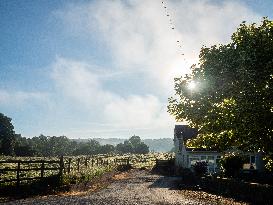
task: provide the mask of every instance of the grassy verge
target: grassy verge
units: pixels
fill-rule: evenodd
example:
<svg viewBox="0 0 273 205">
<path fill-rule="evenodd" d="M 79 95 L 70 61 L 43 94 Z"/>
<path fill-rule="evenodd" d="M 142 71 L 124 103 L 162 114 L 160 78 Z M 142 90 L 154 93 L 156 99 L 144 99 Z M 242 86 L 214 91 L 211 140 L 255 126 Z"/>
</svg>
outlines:
<svg viewBox="0 0 273 205">
<path fill-rule="evenodd" d="M 112 172 L 116 172 L 117 167 L 111 166 L 103 166 L 99 167 L 93 167 L 89 169 L 86 169 L 81 172 L 72 172 L 69 174 L 64 174 L 61 179 L 58 175 L 48 177 L 41 180 L 34 180 L 23 183 L 18 187 L 14 184 L 2 184 L 0 187 L 0 203 L 12 200 L 42 195 L 56 194 L 70 191 L 70 190 L 75 188 L 75 186 L 81 187 L 81 189 L 85 188 L 88 183 L 92 183 L 92 181 L 98 180 L 106 174 Z"/>
<path fill-rule="evenodd" d="M 90 181 L 95 178 L 102 176 L 103 174 L 114 170 L 116 168 L 112 166 L 105 166 L 103 167 L 98 167 L 89 169 L 83 172 L 77 172 L 68 174 L 64 174 L 63 179 L 63 185 L 67 185 L 81 183 Z"/>
</svg>

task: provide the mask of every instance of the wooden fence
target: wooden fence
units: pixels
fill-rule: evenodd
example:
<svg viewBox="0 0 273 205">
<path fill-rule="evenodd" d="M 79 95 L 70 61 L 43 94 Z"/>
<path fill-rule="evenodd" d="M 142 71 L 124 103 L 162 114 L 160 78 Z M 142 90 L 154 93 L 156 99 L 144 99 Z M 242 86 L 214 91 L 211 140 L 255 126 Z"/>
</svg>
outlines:
<svg viewBox="0 0 273 205">
<path fill-rule="evenodd" d="M 132 158 L 128 156 L 120 156 L 116 157 L 108 156 L 85 156 L 76 158 L 68 157 L 60 157 L 59 159 L 51 160 L 4 160 L 0 161 L 0 184 L 12 182 L 16 182 L 16 185 L 19 186 L 21 181 L 41 179 L 49 177 L 49 175 L 44 172 L 49 171 L 55 171 L 55 175 L 60 177 L 64 174 L 69 174 L 72 172 L 79 172 L 92 167 L 99 166 L 108 166 L 127 165 L 140 163 L 144 163 L 150 161 L 156 161 L 157 166 L 163 166 L 168 164 L 166 160 L 160 160 L 153 157 L 142 157 Z M 13 178 L 3 178 L 4 174 L 13 172 Z M 22 172 L 24 173 L 28 173 L 31 177 L 22 176 Z M 31 172 L 35 172 L 35 177 Z M 52 172 L 50 176 L 54 175 Z"/>
<path fill-rule="evenodd" d="M 71 171 L 75 171 L 79 172 L 81 168 L 85 168 L 85 169 L 89 167 L 100 166 L 116 165 L 127 164 L 127 165 L 130 163 L 129 158 L 118 158 L 112 159 L 112 160 L 106 157 L 105 158 L 99 157 L 100 158 L 85 157 L 81 157 L 83 158 L 78 158 L 73 160 L 77 160 L 73 163 L 77 165 L 76 166 L 72 166 L 73 158 L 69 158 L 66 160 L 64 160 L 63 172 L 69 174 Z"/>
<path fill-rule="evenodd" d="M 74 158 L 65 158 L 61 157 L 57 160 L 6 160 L 0 161 L 0 165 L 5 164 L 11 165 L 4 168 L 0 168 L 0 183 L 15 182 L 18 187 L 21 181 L 32 180 L 40 180 L 49 177 L 45 175 L 45 171 L 49 170 L 56 171 L 58 176 L 60 177 L 64 174 L 69 174 L 73 171 L 74 172 L 79 172 L 83 169 L 86 169 L 90 167 L 99 166 L 105 166 L 112 165 L 110 166 L 121 165 L 130 165 L 130 158 L 118 158 L 112 159 L 99 157 L 99 158 L 86 157 Z M 33 171 L 39 172 L 39 176 L 31 177 L 22 177 L 20 172 L 30 172 Z M 15 172 L 16 176 L 15 178 L 7 179 L 2 179 L 1 176 L 8 172 Z M 31 167 L 30 165 L 36 165 L 35 167 Z M 51 164 L 51 167 L 45 166 Z"/>
<path fill-rule="evenodd" d="M 50 170 L 57 171 L 59 176 L 61 176 L 63 172 L 63 157 L 59 157 L 61 158 L 58 160 L 10 160 L 0 161 L 0 164 L 16 164 L 16 168 L 12 168 L 8 167 L 4 168 L 0 168 L 0 174 L 4 173 L 5 172 L 15 172 L 16 174 L 16 178 L 6 179 L 1 179 L 0 177 L 0 184 L 3 183 L 12 182 L 16 182 L 16 185 L 19 186 L 21 181 L 30 180 L 41 179 L 45 178 L 45 171 Z M 23 172 L 29 172 L 32 171 L 40 172 L 40 176 L 32 177 L 21 177 L 20 173 Z M 55 164 L 58 166 L 52 167 L 47 167 L 45 166 L 49 164 Z M 31 167 L 29 166 L 34 164 L 38 164 L 41 166 Z M 27 164 L 29 168 L 22 167 L 22 165 L 26 165 Z"/>
</svg>

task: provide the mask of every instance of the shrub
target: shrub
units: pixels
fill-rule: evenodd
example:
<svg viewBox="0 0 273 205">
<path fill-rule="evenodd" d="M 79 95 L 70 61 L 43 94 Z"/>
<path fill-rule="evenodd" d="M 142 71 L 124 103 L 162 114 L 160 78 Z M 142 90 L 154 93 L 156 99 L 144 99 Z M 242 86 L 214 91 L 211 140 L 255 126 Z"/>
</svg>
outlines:
<svg viewBox="0 0 273 205">
<path fill-rule="evenodd" d="M 271 156 L 266 156 L 264 157 L 265 167 L 267 171 L 272 173 L 273 175 L 273 156 L 271 153 Z"/>
<path fill-rule="evenodd" d="M 201 176 L 207 173 L 207 166 L 208 166 L 207 162 L 203 161 L 197 161 L 193 166 L 194 171 L 197 176 Z"/>
<path fill-rule="evenodd" d="M 244 168 L 243 167 L 244 161 L 243 157 L 242 157 L 238 155 L 230 155 L 225 157 L 220 161 L 221 165 L 224 170 L 225 175 L 229 177 L 234 177 L 238 176 L 240 169 Z"/>
</svg>

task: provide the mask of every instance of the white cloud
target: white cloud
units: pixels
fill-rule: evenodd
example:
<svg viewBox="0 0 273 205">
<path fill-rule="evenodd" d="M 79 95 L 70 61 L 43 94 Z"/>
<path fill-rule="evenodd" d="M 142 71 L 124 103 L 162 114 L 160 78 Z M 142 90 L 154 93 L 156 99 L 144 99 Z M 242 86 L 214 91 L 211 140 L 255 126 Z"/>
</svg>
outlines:
<svg viewBox="0 0 273 205">
<path fill-rule="evenodd" d="M 163 110 L 162 107 L 162 103 L 154 96 L 149 95 L 147 96 L 130 96 L 125 99 L 121 98 L 110 102 L 106 104 L 104 112 L 105 118 L 106 116 L 107 121 L 114 122 L 118 122 L 119 124 L 129 128 L 142 127 L 151 126 L 158 119 L 159 115 Z"/>
<path fill-rule="evenodd" d="M 104 88 L 103 89 L 103 84 L 100 80 L 99 82 L 100 76 L 93 71 L 93 66 L 86 63 L 78 62 L 61 58 L 57 58 L 55 63 L 52 66 L 52 77 L 55 83 L 58 94 L 64 96 L 64 98 L 73 103 L 74 102 L 78 106 L 85 106 L 86 112 L 92 112 L 98 114 L 97 120 L 101 120 L 102 124 L 106 124 L 107 129 L 114 130 L 150 130 L 150 132 L 170 128 L 174 122 L 171 117 L 166 114 L 166 103 L 162 102 L 154 95 L 130 95 L 126 97 L 123 97 Z M 101 132 L 107 132 L 107 130 L 101 130 Z M 86 134 L 90 131 L 86 130 Z"/>
<path fill-rule="evenodd" d="M 243 4 L 236 1 L 225 1 L 216 3 L 215 1 L 188 0 L 180 1 L 167 1 L 167 13 L 160 1 L 156 0 L 147 1 L 141 0 L 121 1 L 110 1 L 103 0 L 80 4 L 71 4 L 64 10 L 56 12 L 58 16 L 62 18 L 69 29 L 75 33 L 80 34 L 84 33 L 97 41 L 104 42 L 105 50 L 111 52 L 113 56 L 113 64 L 120 69 L 125 70 L 132 70 L 135 72 L 144 72 L 147 76 L 147 80 L 156 79 L 154 87 L 161 86 L 165 93 L 169 92 L 172 87 L 173 78 L 178 75 L 182 75 L 188 72 L 190 64 L 197 61 L 199 51 L 202 45 L 211 45 L 221 43 L 226 43 L 239 24 L 244 20 L 251 22 L 259 20 L 259 16 L 252 11 Z M 172 31 L 167 14 L 168 13 L 172 21 L 175 25 L 175 29 Z M 180 53 L 185 53 L 188 62 L 184 61 Z M 177 45 L 177 40 L 182 42 L 182 49 Z"/>
<path fill-rule="evenodd" d="M 28 102 L 39 101 L 47 101 L 48 99 L 48 94 L 39 92 L 34 92 L 16 91 L 11 91 L 0 89 L 0 105 L 21 105 Z"/>
<path fill-rule="evenodd" d="M 208 45 L 208 46 L 221 43 L 226 43 L 230 41 L 230 36 L 236 29 L 242 21 L 247 21 L 250 23 L 259 21 L 261 17 L 241 2 L 237 1 L 217 1 L 201 0 L 196 0 L 192 1 L 188 0 L 185 0 L 183 4 L 178 1 L 170 5 L 175 17 L 175 23 L 180 34 L 184 45 L 185 52 L 191 57 L 196 57 L 202 45 Z"/>
<path fill-rule="evenodd" d="M 115 97 L 111 93 L 103 90 L 98 74 L 97 74 L 91 70 L 94 68 L 96 69 L 96 66 L 93 66 L 86 63 L 74 61 L 62 58 L 57 58 L 55 63 L 52 66 L 52 77 L 54 80 L 57 90 L 61 90 L 62 93 L 66 96 L 76 100 L 82 103 L 87 107 L 91 108 L 93 105 L 97 105 L 108 101 Z"/>
</svg>

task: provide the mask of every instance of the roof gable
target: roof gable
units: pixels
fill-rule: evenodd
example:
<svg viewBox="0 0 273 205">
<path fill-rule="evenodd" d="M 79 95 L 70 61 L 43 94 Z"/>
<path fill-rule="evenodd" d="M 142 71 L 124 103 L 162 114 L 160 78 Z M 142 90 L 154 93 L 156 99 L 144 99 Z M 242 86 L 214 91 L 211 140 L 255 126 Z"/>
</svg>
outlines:
<svg viewBox="0 0 273 205">
<path fill-rule="evenodd" d="M 183 138 L 184 143 L 185 142 L 189 139 L 195 138 L 197 136 L 198 132 L 199 131 L 195 128 L 191 128 L 190 126 L 186 125 L 175 125 L 174 133 L 177 138 Z"/>
</svg>

